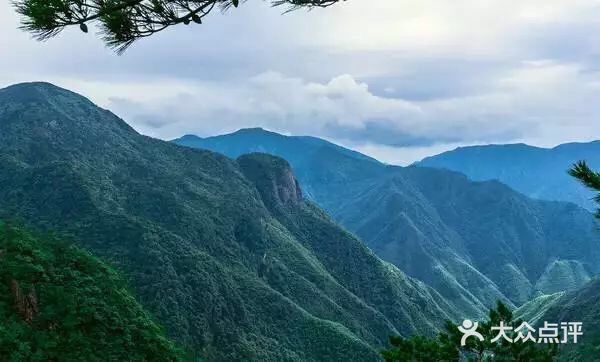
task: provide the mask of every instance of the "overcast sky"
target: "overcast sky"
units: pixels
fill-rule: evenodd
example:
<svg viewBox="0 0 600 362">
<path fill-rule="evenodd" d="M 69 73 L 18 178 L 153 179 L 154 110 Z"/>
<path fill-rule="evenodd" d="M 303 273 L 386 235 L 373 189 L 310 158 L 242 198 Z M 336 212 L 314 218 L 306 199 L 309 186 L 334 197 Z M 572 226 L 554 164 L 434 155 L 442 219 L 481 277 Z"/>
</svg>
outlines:
<svg viewBox="0 0 600 362">
<path fill-rule="evenodd" d="M 282 133 L 322 137 L 369 154 L 389 163 L 407 164 L 426 156 L 463 145 L 522 142 L 546 147 L 565 142 L 600 139 L 600 0 L 349 0 L 331 8 L 281 14 L 282 9 L 272 9 L 263 0 L 251 0 L 225 14 L 212 13 L 202 25 L 179 26 L 134 44 L 123 56 L 118 56 L 93 35 L 71 29 L 42 44 L 17 29 L 19 20 L 7 0 L 0 0 L 0 86 L 26 81 L 42 80 L 74 90 L 116 113 L 142 133 L 167 140 L 186 134 L 205 136 L 225 133 L 246 127 L 262 127 Z"/>
</svg>

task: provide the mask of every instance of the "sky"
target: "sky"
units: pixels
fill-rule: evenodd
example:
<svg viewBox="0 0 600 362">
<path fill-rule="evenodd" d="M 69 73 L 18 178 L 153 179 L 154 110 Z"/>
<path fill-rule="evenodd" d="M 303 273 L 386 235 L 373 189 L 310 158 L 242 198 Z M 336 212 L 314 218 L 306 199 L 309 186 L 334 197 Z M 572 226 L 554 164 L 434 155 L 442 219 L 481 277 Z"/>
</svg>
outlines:
<svg viewBox="0 0 600 362">
<path fill-rule="evenodd" d="M 43 43 L 18 29 L 19 21 L 8 0 L 0 0 L 0 87 L 27 81 L 47 81 L 85 95 L 97 104 L 114 112 L 143 134 L 167 140 L 191 133 L 203 137 L 231 132 L 245 127 L 261 127 L 285 134 L 319 136 L 393 164 L 407 165 L 424 157 L 466 145 L 521 142 L 546 147 L 566 142 L 600 140 L 600 0 L 348 0 L 328 8 L 282 14 L 283 9 L 271 8 L 265 0 L 250 0 L 227 12 L 210 14 L 201 25 L 180 25 L 140 41 L 120 56 L 105 46 L 92 31 L 86 35 L 74 27 Z"/>
</svg>

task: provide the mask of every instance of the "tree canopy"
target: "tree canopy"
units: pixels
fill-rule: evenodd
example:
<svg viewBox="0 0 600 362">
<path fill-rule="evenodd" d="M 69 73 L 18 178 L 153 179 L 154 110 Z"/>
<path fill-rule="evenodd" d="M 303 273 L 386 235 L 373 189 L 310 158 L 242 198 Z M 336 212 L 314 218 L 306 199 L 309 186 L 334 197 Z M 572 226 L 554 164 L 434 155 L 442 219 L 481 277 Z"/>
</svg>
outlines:
<svg viewBox="0 0 600 362">
<path fill-rule="evenodd" d="M 167 338 L 161 328 L 132 296 L 126 283 L 119 273 L 90 254 L 53 235 L 36 235 L 19 226 L 6 224 L 0 221 L 0 320 L 0 361 L 98 361 L 102 360 L 121 361 L 181 361 L 185 359 L 183 351 Z"/>
<path fill-rule="evenodd" d="M 100 25 L 101 34 L 106 43 L 120 53 L 138 39 L 152 35 L 171 26 L 179 24 L 202 24 L 203 18 L 217 8 L 223 11 L 239 6 L 240 0 L 15 0 L 14 4 L 18 13 L 22 15 L 22 28 L 34 34 L 37 39 L 44 40 L 54 36 L 61 32 L 66 26 L 79 26 L 83 32 L 88 33 L 88 24 L 95 22 Z M 281 6 L 285 7 L 286 12 L 300 8 L 306 8 L 327 7 L 343 0 L 270 0 L 273 7 Z"/>
<path fill-rule="evenodd" d="M 569 174 L 574 177 L 581 181 L 584 185 L 593 190 L 600 191 L 600 173 L 592 171 L 585 161 L 579 161 L 569 170 Z M 594 200 L 600 204 L 600 192 L 595 196 Z M 600 208 L 596 213 L 596 217 L 600 218 Z"/>
</svg>

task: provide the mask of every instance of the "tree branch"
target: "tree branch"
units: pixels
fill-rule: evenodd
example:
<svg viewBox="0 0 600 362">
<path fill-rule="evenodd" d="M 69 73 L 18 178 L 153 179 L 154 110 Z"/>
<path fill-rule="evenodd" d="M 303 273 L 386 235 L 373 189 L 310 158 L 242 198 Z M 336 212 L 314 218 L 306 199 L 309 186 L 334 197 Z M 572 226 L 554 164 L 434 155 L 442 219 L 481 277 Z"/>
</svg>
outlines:
<svg viewBox="0 0 600 362">
<path fill-rule="evenodd" d="M 18 13 L 22 15 L 22 24 L 21 28 L 32 33 L 39 40 L 45 40 L 55 36 L 68 26 L 79 25 L 85 33 L 88 29 L 87 23 L 98 22 L 104 39 L 108 46 L 115 48 L 117 52 L 121 53 L 134 42 L 141 38 L 150 36 L 171 26 L 179 24 L 202 23 L 202 19 L 210 13 L 218 4 L 224 11 L 239 5 L 240 0 L 15 0 L 13 3 Z M 344 0 L 271 0 L 272 6 L 288 6 L 286 12 L 302 8 L 327 7 Z"/>
</svg>

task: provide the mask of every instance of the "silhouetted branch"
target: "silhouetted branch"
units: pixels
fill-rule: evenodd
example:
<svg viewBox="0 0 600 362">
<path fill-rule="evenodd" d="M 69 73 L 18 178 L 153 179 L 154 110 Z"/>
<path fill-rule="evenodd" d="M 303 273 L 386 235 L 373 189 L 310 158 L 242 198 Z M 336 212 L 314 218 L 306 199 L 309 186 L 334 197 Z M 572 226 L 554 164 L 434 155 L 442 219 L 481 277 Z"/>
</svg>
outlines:
<svg viewBox="0 0 600 362">
<path fill-rule="evenodd" d="M 78 25 L 83 32 L 88 32 L 88 23 L 96 22 L 100 24 L 102 37 L 109 46 L 115 48 L 119 53 L 123 51 L 138 39 L 152 35 L 176 24 L 202 23 L 203 18 L 213 11 L 215 7 L 220 7 L 223 11 L 239 5 L 240 0 L 15 0 L 14 5 L 18 13 L 23 16 L 21 28 L 32 33 L 39 40 L 46 40 L 59 34 L 65 27 Z M 285 12 L 301 8 L 327 7 L 344 0 L 272 0 L 272 6 L 288 6 Z"/>
</svg>

